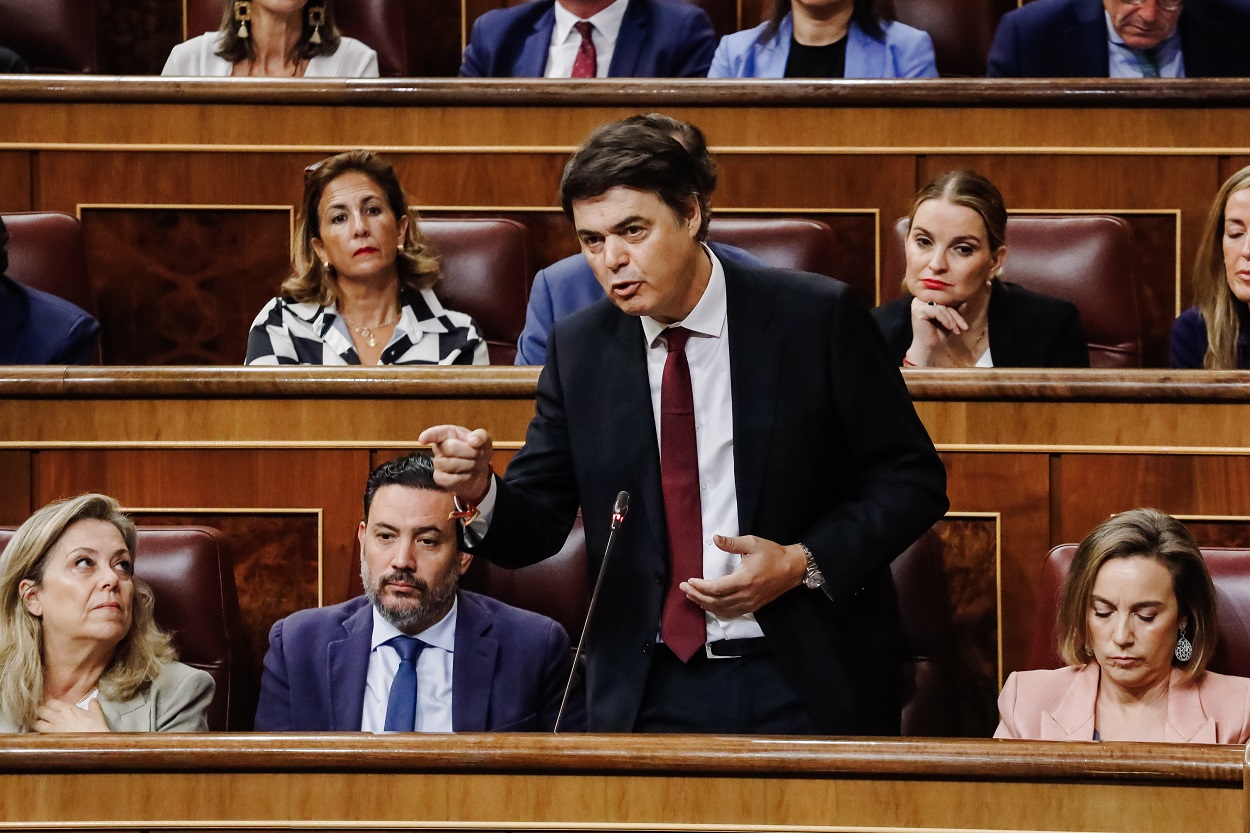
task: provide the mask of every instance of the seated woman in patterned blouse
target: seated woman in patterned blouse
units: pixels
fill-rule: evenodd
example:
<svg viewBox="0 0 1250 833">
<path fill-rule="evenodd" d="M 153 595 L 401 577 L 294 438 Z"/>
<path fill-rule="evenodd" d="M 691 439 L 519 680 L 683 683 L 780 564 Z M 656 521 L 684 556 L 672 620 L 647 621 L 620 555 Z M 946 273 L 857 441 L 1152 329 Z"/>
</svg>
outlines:
<svg viewBox="0 0 1250 833">
<path fill-rule="evenodd" d="M 292 247 L 292 276 L 282 284 L 282 296 L 272 299 L 258 314 L 250 331 L 245 363 L 261 365 L 292 364 L 308 365 L 489 364 L 487 345 L 475 321 L 466 314 L 445 309 L 431 290 L 440 275 L 437 262 L 429 253 L 418 228 L 418 220 L 390 164 L 372 153 L 358 149 L 326 159 L 306 172 L 304 194 Z"/>
</svg>

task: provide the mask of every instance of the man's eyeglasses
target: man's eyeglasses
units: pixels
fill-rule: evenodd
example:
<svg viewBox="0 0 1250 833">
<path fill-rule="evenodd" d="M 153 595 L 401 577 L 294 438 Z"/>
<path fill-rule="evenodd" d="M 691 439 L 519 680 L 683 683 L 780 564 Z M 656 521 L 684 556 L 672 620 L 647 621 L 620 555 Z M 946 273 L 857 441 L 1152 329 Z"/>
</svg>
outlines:
<svg viewBox="0 0 1250 833">
<path fill-rule="evenodd" d="M 1169 12 L 1174 12 L 1180 10 L 1184 4 L 1184 0 L 1156 0 L 1156 6 L 1161 10 Z M 1139 6 L 1144 4 L 1145 0 L 1121 0 L 1125 5 L 1134 6 Z"/>
</svg>

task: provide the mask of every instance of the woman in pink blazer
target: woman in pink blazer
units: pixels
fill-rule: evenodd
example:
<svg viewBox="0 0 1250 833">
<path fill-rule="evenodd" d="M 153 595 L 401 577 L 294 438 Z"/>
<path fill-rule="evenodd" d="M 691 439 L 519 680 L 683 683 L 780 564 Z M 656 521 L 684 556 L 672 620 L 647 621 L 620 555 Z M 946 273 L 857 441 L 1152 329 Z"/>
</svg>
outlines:
<svg viewBox="0 0 1250 833">
<path fill-rule="evenodd" d="M 1250 679 L 1205 671 L 1215 646 L 1216 593 L 1197 544 L 1181 522 L 1149 508 L 1119 514 L 1100 525 L 1081 543 L 1063 587 L 1057 624 L 1060 654 L 1069 665 L 1065 668 L 1011 673 L 998 700 L 1001 720 L 994 737 L 1045 740 L 1101 740 L 1244 744 L 1250 736 Z"/>
</svg>

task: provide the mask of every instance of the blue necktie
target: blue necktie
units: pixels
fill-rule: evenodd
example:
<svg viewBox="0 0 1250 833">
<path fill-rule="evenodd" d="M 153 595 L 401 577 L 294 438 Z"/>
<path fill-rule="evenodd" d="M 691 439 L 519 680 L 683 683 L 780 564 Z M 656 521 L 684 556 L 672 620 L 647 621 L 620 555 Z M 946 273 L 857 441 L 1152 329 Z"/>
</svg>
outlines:
<svg viewBox="0 0 1250 833">
<path fill-rule="evenodd" d="M 385 731 L 414 732 L 417 686 L 416 661 L 422 650 L 426 647 L 426 643 L 412 637 L 402 635 L 393 638 L 384 643 L 391 646 L 399 654 L 400 663 L 390 689 L 384 727 Z"/>
</svg>

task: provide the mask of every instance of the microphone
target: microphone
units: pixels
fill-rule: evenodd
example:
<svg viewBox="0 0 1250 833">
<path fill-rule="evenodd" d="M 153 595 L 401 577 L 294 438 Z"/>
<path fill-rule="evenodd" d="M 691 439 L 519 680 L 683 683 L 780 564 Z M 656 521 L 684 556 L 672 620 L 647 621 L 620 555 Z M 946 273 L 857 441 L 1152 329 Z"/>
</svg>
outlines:
<svg viewBox="0 0 1250 833">
<path fill-rule="evenodd" d="M 586 616 L 573 659 L 569 677 L 565 687 L 552 734 L 559 732 L 559 726 L 576 676 L 578 663 L 582 655 L 588 630 L 602 585 L 608 561 L 614 546 L 616 534 L 629 510 L 630 496 L 627 491 L 620 491 L 617 496 L 613 508 L 609 535 L 601 564 L 589 602 Z"/>
</svg>

